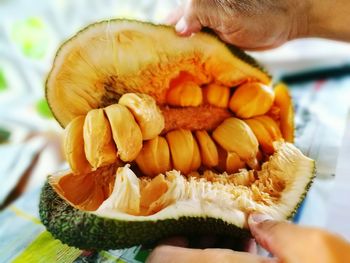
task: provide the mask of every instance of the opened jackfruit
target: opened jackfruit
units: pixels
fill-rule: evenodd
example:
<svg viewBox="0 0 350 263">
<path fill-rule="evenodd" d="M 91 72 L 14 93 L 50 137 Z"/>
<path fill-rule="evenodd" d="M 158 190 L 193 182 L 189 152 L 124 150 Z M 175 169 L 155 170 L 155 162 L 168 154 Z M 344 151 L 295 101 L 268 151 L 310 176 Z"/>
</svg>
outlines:
<svg viewBox="0 0 350 263">
<path fill-rule="evenodd" d="M 150 244 L 162 238 L 174 235 L 217 234 L 235 236 L 248 235 L 247 222 L 248 214 L 254 211 L 267 214 L 276 219 L 284 219 L 292 216 L 307 191 L 314 173 L 314 162 L 305 156 L 293 145 L 284 141 L 290 141 L 293 128 L 291 102 L 286 89 L 279 88 L 272 92 L 270 76 L 251 58 L 235 47 L 226 45 L 213 36 L 206 33 L 198 33 L 189 38 L 179 37 L 171 27 L 126 20 L 112 20 L 91 25 L 66 42 L 59 50 L 46 84 L 46 93 L 49 104 L 57 120 L 65 129 L 64 148 L 71 171 L 51 175 L 43 189 L 40 201 L 40 216 L 43 223 L 54 236 L 67 244 L 86 249 L 103 249 L 122 248 L 140 244 Z M 272 112 L 277 120 L 268 117 Z"/>
</svg>

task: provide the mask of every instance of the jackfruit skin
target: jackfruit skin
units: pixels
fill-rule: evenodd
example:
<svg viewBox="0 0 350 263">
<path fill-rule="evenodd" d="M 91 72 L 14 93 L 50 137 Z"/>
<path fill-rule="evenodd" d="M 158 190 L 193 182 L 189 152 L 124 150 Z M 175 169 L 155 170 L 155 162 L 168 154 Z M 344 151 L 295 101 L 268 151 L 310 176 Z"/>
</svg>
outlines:
<svg viewBox="0 0 350 263">
<path fill-rule="evenodd" d="M 226 236 L 229 238 L 241 240 L 251 236 L 249 230 L 240 228 L 232 224 L 229 224 L 220 219 L 200 217 L 189 217 L 183 216 L 178 218 L 153 221 L 122 221 L 117 219 L 105 218 L 97 216 L 91 213 L 82 211 L 73 207 L 62 199 L 54 190 L 47 181 L 42 189 L 40 198 L 39 209 L 40 218 L 45 227 L 53 236 L 69 246 L 73 246 L 81 249 L 98 250 L 119 249 L 131 247 L 137 245 L 152 245 L 157 241 L 169 236 L 178 235 L 190 236 L 193 235 L 209 235 L 214 234 Z"/>
<path fill-rule="evenodd" d="M 313 161 L 312 174 L 308 183 L 305 187 L 303 194 L 300 196 L 300 200 L 295 207 L 289 216 L 287 216 L 286 220 L 293 220 L 294 216 L 297 214 L 298 210 L 302 204 L 306 197 L 308 192 L 312 185 L 315 177 L 316 177 L 317 170 L 316 169 L 316 165 L 315 161 Z"/>
<path fill-rule="evenodd" d="M 151 221 L 126 221 L 98 216 L 75 208 L 65 201 L 57 194 L 47 180 L 41 191 L 39 206 L 39 213 L 41 221 L 49 232 L 57 239 L 66 244 L 72 246 L 82 249 L 95 250 L 100 250 L 119 249 L 131 247 L 137 245 L 151 245 L 160 240 L 167 237 L 178 235 L 190 236 L 195 235 L 220 235 L 239 240 L 252 237 L 249 229 L 241 228 L 217 218 L 180 216 L 177 218 L 171 218 L 163 220 Z M 300 198 L 300 200 L 291 213 L 286 219 L 292 219 L 300 206 L 304 200 L 316 174 L 316 166 L 313 162 L 312 176 L 305 188 L 304 193 Z"/>
</svg>

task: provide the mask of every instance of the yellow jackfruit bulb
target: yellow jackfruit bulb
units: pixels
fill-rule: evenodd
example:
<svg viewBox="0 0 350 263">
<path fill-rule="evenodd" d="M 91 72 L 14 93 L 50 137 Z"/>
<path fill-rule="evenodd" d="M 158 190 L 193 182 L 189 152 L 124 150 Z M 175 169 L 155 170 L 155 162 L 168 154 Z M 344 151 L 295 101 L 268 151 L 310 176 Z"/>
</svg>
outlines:
<svg viewBox="0 0 350 263">
<path fill-rule="evenodd" d="M 174 130 L 166 134 L 166 138 L 169 145 L 171 156 L 173 167 L 175 169 L 182 172 L 183 174 L 187 174 L 197 169 L 193 169 L 197 166 L 199 167 L 196 155 L 197 149 L 199 154 L 198 145 L 196 151 L 195 147 L 196 147 L 194 138 L 190 130 L 178 129 L 180 130 Z"/>
<path fill-rule="evenodd" d="M 131 111 L 140 127 L 143 136 L 143 140 L 147 140 L 152 139 L 159 135 L 164 128 L 165 123 L 164 118 L 159 108 L 156 103 L 155 99 L 148 95 L 139 93 L 128 93 L 123 95 L 122 96 L 118 103 L 127 107 Z"/>
<path fill-rule="evenodd" d="M 64 131 L 63 137 L 64 151 L 66 159 L 68 162 L 72 171 L 77 174 L 90 172 L 92 169 L 85 155 L 83 134 L 83 130 L 85 118 L 84 116 L 78 116 L 71 121 L 67 126 Z"/>
<path fill-rule="evenodd" d="M 141 171 L 146 175 L 150 177 L 153 177 L 161 173 L 165 173 L 167 171 L 171 170 L 171 164 L 169 148 L 168 144 L 165 138 L 158 136 L 155 138 L 144 142 L 143 147 L 136 159 L 136 162 Z"/>
<path fill-rule="evenodd" d="M 199 147 L 196 141 L 193 136 L 193 153 L 191 167 L 191 171 L 197 171 L 201 164 L 201 157 Z"/>
<path fill-rule="evenodd" d="M 223 148 L 219 145 L 217 146 L 218 152 L 219 160 L 218 164 L 216 168 L 217 169 L 221 172 L 226 172 L 229 174 L 235 173 L 239 171 L 239 169 L 245 168 L 245 162 L 241 160 L 237 154 L 233 152 L 228 152 Z"/>
<path fill-rule="evenodd" d="M 190 106 L 198 106 L 202 104 L 203 98 L 202 90 L 200 86 L 194 82 L 192 81 L 187 81 L 173 87 L 170 87 L 168 91 L 167 90 L 166 100 L 169 105 L 174 106 L 179 106 L 183 107 Z"/>
<path fill-rule="evenodd" d="M 119 104 L 115 104 L 109 106 L 104 109 L 110 123 L 113 137 L 115 143 L 117 147 L 117 151 L 119 156 L 122 161 L 127 162 L 134 160 L 142 149 L 142 134 L 140 129 L 131 112 L 124 106 Z"/>
<path fill-rule="evenodd" d="M 258 116 L 250 119 L 246 119 L 245 121 L 249 126 L 252 130 L 257 138 L 259 143 L 261 146 L 264 152 L 270 154 L 274 153 L 275 149 L 274 150 L 273 142 L 281 139 L 282 137 L 280 130 L 276 123 L 271 117 L 265 115 L 263 116 Z"/>
<path fill-rule="evenodd" d="M 228 152 L 226 160 L 226 169 L 227 173 L 231 174 L 234 173 L 238 172 L 239 170 L 245 167 L 245 164 L 236 153 L 232 152 Z"/>
<path fill-rule="evenodd" d="M 216 146 L 214 142 L 208 133 L 205 130 L 195 131 L 195 135 L 197 139 L 200 150 L 201 157 L 203 165 L 204 165 L 209 168 L 213 167 L 218 165 L 218 151 Z"/>
<path fill-rule="evenodd" d="M 272 89 L 268 86 L 264 85 L 260 83 L 247 83 L 240 86 L 236 89 L 229 102 L 229 107 L 238 117 L 243 118 L 250 118 L 258 115 L 262 115 L 269 111 L 273 103 L 274 99 L 274 93 Z"/>
<path fill-rule="evenodd" d="M 230 88 L 228 87 L 212 83 L 214 84 L 209 84 L 204 88 L 203 89 L 203 93 L 205 101 L 210 104 L 214 106 L 225 108 L 227 108 L 230 97 Z"/>
<path fill-rule="evenodd" d="M 288 90 L 287 86 L 281 83 L 277 85 L 276 86 L 274 90 L 275 95 L 275 99 L 274 103 L 280 110 L 280 120 L 279 118 L 280 124 L 281 132 L 285 141 L 293 143 L 294 141 L 294 113 L 292 99 L 288 91 Z"/>
<path fill-rule="evenodd" d="M 114 163 L 117 159 L 117 150 L 114 143 L 110 126 L 107 118 L 105 117 L 103 109 L 94 109 L 90 111 L 86 116 L 83 129 L 83 133 L 85 149 L 85 154 L 87 159 L 93 168 L 95 169 L 102 166 Z"/>
<path fill-rule="evenodd" d="M 222 122 L 214 131 L 212 136 L 216 142 L 228 152 L 234 152 L 245 162 L 252 168 L 256 168 L 258 164 L 256 157 L 258 150 L 258 141 L 253 132 L 247 124 L 243 121 L 237 118 L 231 117 Z"/>
</svg>

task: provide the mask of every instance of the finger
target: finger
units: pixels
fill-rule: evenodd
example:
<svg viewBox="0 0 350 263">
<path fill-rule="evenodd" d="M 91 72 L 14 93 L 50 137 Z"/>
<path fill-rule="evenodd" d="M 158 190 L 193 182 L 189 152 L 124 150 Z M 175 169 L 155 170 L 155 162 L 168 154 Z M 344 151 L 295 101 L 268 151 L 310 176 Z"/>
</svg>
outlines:
<svg viewBox="0 0 350 263">
<path fill-rule="evenodd" d="M 231 250 L 225 249 L 192 249 L 176 247 L 166 246 L 160 246 L 155 249 L 150 255 L 146 262 L 150 263 L 167 262 L 167 263 L 180 262 L 184 263 L 189 262 L 200 262 L 205 263 L 209 262 L 234 263 L 258 263 L 277 262 L 273 259 L 269 259 L 243 252 L 235 252 Z"/>
<path fill-rule="evenodd" d="M 177 6 L 176 10 L 175 10 L 169 14 L 165 21 L 165 24 L 172 25 L 176 25 L 176 24 L 180 19 L 183 16 L 184 12 L 184 6 L 182 5 L 178 7 Z"/>
<path fill-rule="evenodd" d="M 304 229 L 296 226 L 292 224 L 285 222 L 280 222 L 272 220 L 271 218 L 265 215 L 257 214 L 253 214 L 249 216 L 248 222 L 251 232 L 258 243 L 263 247 L 274 255 L 281 259 L 288 259 L 293 258 L 293 254 L 299 249 L 297 247 L 305 234 L 306 234 Z"/>
<path fill-rule="evenodd" d="M 176 24 L 175 28 L 178 33 L 183 36 L 189 36 L 200 31 L 202 27 L 202 26 L 198 17 L 198 12 L 196 11 L 200 9 L 197 6 L 195 7 L 192 0 L 188 0 L 185 4 L 184 12 L 182 17 L 180 18 Z"/>
</svg>

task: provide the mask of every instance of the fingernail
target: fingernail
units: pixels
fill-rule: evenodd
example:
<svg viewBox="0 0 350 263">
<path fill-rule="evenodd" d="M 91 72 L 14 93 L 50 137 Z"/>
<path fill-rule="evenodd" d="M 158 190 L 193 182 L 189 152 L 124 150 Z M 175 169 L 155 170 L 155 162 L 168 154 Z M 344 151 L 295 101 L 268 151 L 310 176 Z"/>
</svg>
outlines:
<svg viewBox="0 0 350 263">
<path fill-rule="evenodd" d="M 249 214 L 248 222 L 249 224 L 254 223 L 252 224 L 257 224 L 267 220 L 271 220 L 274 219 L 270 216 L 265 214 L 251 214 L 250 216 Z"/>
<path fill-rule="evenodd" d="M 175 27 L 176 31 L 180 33 L 184 32 L 187 28 L 187 24 L 184 18 L 185 17 L 181 17 L 181 18 L 177 23 Z"/>
</svg>

